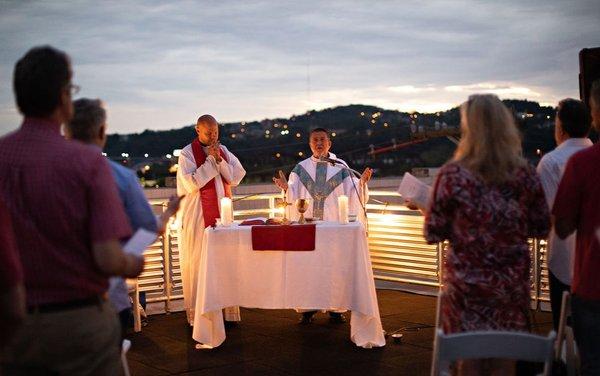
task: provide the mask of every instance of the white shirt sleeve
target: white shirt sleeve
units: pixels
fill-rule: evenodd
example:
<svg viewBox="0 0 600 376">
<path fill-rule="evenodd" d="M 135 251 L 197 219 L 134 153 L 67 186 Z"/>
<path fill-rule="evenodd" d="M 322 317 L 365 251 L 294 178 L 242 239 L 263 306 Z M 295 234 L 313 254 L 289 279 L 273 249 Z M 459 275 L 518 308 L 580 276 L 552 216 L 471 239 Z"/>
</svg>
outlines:
<svg viewBox="0 0 600 376">
<path fill-rule="evenodd" d="M 545 156 L 540 160 L 536 169 L 541 181 L 542 187 L 544 191 L 547 203 L 549 208 L 552 209 L 560 180 L 560 169 L 558 165 L 554 163 L 552 159 Z"/>
<path fill-rule="evenodd" d="M 300 188 L 299 186 L 301 183 L 298 175 L 294 173 L 290 173 L 288 180 L 288 190 L 285 192 L 286 202 L 291 203 L 291 205 L 286 207 L 286 216 L 289 218 L 294 219 L 296 215 L 297 211 L 295 208 L 295 201 L 298 197 L 298 193 Z"/>
<path fill-rule="evenodd" d="M 246 173 L 238 158 L 226 149 L 224 150 L 227 154 L 229 163 L 224 158 L 220 163 L 216 164 L 218 167 L 218 171 L 225 180 L 232 186 L 237 186 L 242 180 Z"/>
<path fill-rule="evenodd" d="M 219 174 L 216 161 L 213 156 L 208 156 L 203 164 L 197 168 L 194 158 L 190 151 L 184 150 L 180 155 L 178 161 L 178 167 L 177 176 L 178 188 L 180 184 L 184 191 L 190 193 L 198 190 Z"/>
</svg>

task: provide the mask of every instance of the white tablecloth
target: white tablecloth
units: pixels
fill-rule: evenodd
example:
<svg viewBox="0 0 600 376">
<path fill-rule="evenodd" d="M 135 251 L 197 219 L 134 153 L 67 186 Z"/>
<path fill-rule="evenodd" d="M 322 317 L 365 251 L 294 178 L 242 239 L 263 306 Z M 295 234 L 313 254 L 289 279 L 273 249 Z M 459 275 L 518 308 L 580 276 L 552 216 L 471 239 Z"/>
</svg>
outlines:
<svg viewBox="0 0 600 376">
<path fill-rule="evenodd" d="M 221 309 L 233 306 L 270 309 L 347 309 L 351 311 L 351 339 L 356 345 L 367 348 L 386 346 L 382 328 L 365 231 L 362 223 L 356 222 L 345 225 L 334 223 L 318 223 L 316 230 L 316 245 L 314 251 L 252 251 L 251 226 L 239 226 L 207 228 L 204 234 L 193 325 L 193 339 L 202 344 L 204 348 L 218 347 L 226 339 Z"/>
</svg>

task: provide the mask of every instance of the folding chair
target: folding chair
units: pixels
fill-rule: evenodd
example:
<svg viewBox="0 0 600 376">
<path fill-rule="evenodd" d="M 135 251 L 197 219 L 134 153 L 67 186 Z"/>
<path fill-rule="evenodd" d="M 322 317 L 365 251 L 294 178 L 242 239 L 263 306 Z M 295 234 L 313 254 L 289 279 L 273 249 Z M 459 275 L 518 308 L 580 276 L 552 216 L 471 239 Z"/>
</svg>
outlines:
<svg viewBox="0 0 600 376">
<path fill-rule="evenodd" d="M 494 358 L 531 361 L 544 363 L 544 370 L 543 375 L 550 375 L 554 353 L 554 345 L 556 334 L 553 330 L 547 337 L 539 336 L 527 333 L 507 331 L 478 331 L 449 334 L 444 334 L 443 330 L 439 327 L 441 294 L 438 294 L 438 303 L 436 317 L 436 326 L 431 373 L 432 376 L 450 373 L 450 364 L 455 360 Z"/>
<path fill-rule="evenodd" d="M 122 343 L 121 354 L 121 358 L 123 369 L 124 376 L 130 376 L 130 373 L 128 365 L 127 356 L 126 358 L 127 353 L 131 347 L 131 341 L 124 339 Z"/>
<path fill-rule="evenodd" d="M 571 314 L 571 296 L 569 292 L 565 291 L 562 296 L 561 311 L 555 347 L 555 360 L 564 360 L 567 367 L 567 374 L 570 376 L 574 376 L 578 374 L 578 366 L 579 362 L 573 330 L 571 326 L 567 325 L 567 321 Z"/>
<path fill-rule="evenodd" d="M 133 279 L 126 279 L 129 296 L 130 295 L 132 298 L 132 303 L 134 322 L 134 332 L 141 332 L 141 316 L 143 309 L 141 306 L 139 296 L 139 290 L 138 279 L 137 278 Z"/>
<path fill-rule="evenodd" d="M 436 329 L 437 343 L 437 352 L 434 356 L 434 365 L 432 365 L 432 375 L 444 374 L 449 371 L 451 362 L 464 359 L 474 359 L 495 358 L 521 360 L 544 363 L 544 370 L 543 375 L 550 375 L 554 353 L 554 345 L 556 334 L 553 330 L 547 337 L 519 332 L 493 331 L 477 331 L 445 335 L 441 329 Z"/>
</svg>

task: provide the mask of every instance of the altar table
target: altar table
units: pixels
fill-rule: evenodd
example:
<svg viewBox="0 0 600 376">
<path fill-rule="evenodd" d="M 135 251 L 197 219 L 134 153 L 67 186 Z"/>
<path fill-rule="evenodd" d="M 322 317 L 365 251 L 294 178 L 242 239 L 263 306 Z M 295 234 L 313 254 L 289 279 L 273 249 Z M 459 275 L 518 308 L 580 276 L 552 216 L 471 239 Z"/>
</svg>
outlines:
<svg viewBox="0 0 600 376">
<path fill-rule="evenodd" d="M 343 225 L 330 222 L 317 223 L 315 251 L 256 251 L 252 250 L 251 226 L 240 226 L 236 224 L 226 227 L 207 228 L 204 232 L 193 323 L 193 339 L 202 344 L 199 348 L 213 348 L 223 344 L 225 336 L 222 308 L 234 306 L 268 309 L 306 309 L 331 310 L 347 309 L 351 311 L 350 326 L 350 338 L 358 346 L 366 348 L 386 346 L 378 306 L 365 229 L 359 221 Z"/>
</svg>

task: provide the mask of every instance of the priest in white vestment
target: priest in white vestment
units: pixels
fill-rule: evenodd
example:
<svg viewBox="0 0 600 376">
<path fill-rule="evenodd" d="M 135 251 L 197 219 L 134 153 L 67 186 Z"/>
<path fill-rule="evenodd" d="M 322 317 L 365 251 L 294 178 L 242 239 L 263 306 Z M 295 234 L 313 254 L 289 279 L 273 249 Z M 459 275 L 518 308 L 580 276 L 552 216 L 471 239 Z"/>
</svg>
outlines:
<svg viewBox="0 0 600 376">
<path fill-rule="evenodd" d="M 179 253 L 183 286 L 184 304 L 189 324 L 193 323 L 199 267 L 204 229 L 215 224 L 216 219 L 220 217 L 220 200 L 224 197 L 231 197 L 231 187 L 238 186 L 246 172 L 237 157 L 219 143 L 219 126 L 216 120 L 211 115 L 204 115 L 199 118 L 195 127 L 198 137 L 182 150 L 178 160 L 177 183 L 177 189 L 178 195 L 186 195 L 181 205 L 179 227 Z M 239 307 L 232 307 L 225 310 L 225 321 L 239 321 Z"/>
<path fill-rule="evenodd" d="M 368 199 L 368 189 L 367 184 L 372 175 L 372 170 L 367 167 L 359 178 L 355 177 L 344 161 L 337 158 L 334 154 L 329 152 L 332 144 L 328 131 L 322 128 L 316 128 L 310 132 L 309 140 L 312 156 L 298 163 L 290 174 L 288 181 L 280 170 L 279 176 L 273 178 L 274 183 L 285 192 L 286 201 L 292 205 L 286 209 L 290 219 L 297 220 L 299 216 L 294 204 L 296 199 L 301 198 L 311 199 L 305 217 L 339 222 L 338 197 L 344 195 L 348 197 L 349 203 L 349 214 L 356 215 L 359 220 L 366 222 L 364 208 Z M 315 311 L 298 310 L 303 313 L 301 323 L 306 324 L 311 322 Z M 345 320 L 340 311 L 333 310 L 329 313 L 333 322 L 344 322 Z M 325 160 L 321 158 L 327 158 L 334 163 Z"/>
</svg>

